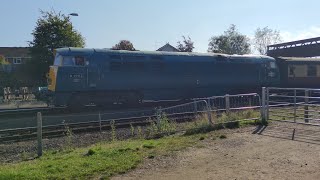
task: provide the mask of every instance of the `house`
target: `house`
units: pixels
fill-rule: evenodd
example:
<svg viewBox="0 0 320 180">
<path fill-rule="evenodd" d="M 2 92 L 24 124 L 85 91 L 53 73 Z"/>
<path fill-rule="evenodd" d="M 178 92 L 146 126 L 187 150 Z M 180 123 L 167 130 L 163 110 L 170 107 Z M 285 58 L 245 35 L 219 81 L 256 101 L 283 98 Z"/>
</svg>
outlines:
<svg viewBox="0 0 320 180">
<path fill-rule="evenodd" d="M 165 44 L 165 45 L 161 47 L 157 50 L 155 51 L 164 51 L 175 52 L 179 52 L 179 50 L 168 43 Z"/>
<path fill-rule="evenodd" d="M 0 56 L 2 56 L 6 59 L 4 60 L 10 65 L 2 65 L 2 69 L 1 67 L 0 70 L 7 71 L 8 72 L 14 71 L 19 65 L 24 64 L 29 60 L 31 59 L 29 47 L 0 47 Z"/>
</svg>

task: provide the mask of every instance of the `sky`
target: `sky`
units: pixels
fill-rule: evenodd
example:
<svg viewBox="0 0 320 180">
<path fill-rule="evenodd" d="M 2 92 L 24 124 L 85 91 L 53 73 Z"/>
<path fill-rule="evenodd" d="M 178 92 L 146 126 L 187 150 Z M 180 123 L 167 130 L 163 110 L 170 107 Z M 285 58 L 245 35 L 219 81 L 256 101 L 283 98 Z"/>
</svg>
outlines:
<svg viewBox="0 0 320 180">
<path fill-rule="evenodd" d="M 53 10 L 64 14 L 75 13 L 80 15 L 76 17 L 72 16 L 71 19 L 74 28 L 78 31 L 85 37 L 86 47 L 91 48 L 109 48 L 123 39 L 130 40 L 136 49 L 143 50 L 156 50 L 167 42 L 176 47 L 177 41 L 182 41 L 182 36 L 189 36 L 194 42 L 195 52 L 206 52 L 208 48 L 208 44 L 210 37 L 222 34 L 231 24 L 235 24 L 240 33 L 244 34 L 250 37 L 254 37 L 254 32 L 258 27 L 262 28 L 268 26 L 269 28 L 279 30 L 284 41 L 289 41 L 320 36 L 320 14 L 317 9 L 320 5 L 320 1 L 314 0 L 267 0 L 185 0 L 68 0 L 0 0 L 0 20 L 1 24 L 0 43 L 0 47 L 23 47 L 28 46 L 28 41 L 32 41 L 33 37 L 31 34 L 35 27 L 37 19 L 41 16 L 40 10 L 47 11 Z"/>
</svg>

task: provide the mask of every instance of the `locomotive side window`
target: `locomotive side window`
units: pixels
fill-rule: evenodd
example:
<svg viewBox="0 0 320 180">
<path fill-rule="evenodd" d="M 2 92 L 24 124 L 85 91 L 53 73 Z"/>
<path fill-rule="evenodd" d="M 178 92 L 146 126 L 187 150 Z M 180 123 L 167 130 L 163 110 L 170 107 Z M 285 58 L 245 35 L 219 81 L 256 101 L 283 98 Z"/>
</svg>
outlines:
<svg viewBox="0 0 320 180">
<path fill-rule="evenodd" d="M 75 62 L 74 57 L 72 56 L 64 56 L 63 58 L 62 65 L 65 66 L 74 66 Z"/>
<path fill-rule="evenodd" d="M 314 65 L 308 65 L 307 68 L 307 76 L 312 77 L 316 77 L 317 75 L 317 67 Z"/>
</svg>

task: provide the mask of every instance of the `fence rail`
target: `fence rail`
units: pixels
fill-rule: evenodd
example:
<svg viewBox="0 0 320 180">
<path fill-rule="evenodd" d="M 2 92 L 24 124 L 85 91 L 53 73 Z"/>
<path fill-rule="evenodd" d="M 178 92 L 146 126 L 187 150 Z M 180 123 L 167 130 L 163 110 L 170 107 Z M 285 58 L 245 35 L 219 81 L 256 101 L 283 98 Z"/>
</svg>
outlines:
<svg viewBox="0 0 320 180">
<path fill-rule="evenodd" d="M 262 107 L 263 111 L 263 115 L 265 119 L 270 121 L 287 122 L 310 125 L 320 126 L 320 99 L 319 95 L 320 93 L 320 89 L 300 88 L 278 88 L 271 87 L 267 88 L 263 88 L 262 93 L 264 99 Z"/>
<path fill-rule="evenodd" d="M 37 113 L 37 117 L 32 118 L 27 122 L 25 122 L 25 126 L 21 128 L 4 129 L 0 130 L 0 142 L 21 140 L 28 139 L 42 139 L 42 137 L 51 137 L 64 135 L 68 129 L 72 129 L 73 132 L 93 131 L 102 131 L 110 128 L 112 122 L 118 127 L 128 127 L 128 125 L 145 125 L 153 122 L 159 125 L 164 118 L 177 123 L 184 122 L 192 122 L 200 120 L 212 125 L 223 122 L 232 122 L 240 120 L 256 120 L 260 119 L 261 105 L 261 99 L 259 94 L 253 93 L 248 94 L 230 95 L 212 97 L 200 99 L 196 99 L 192 102 L 187 103 L 164 108 L 159 107 L 155 109 L 149 109 L 145 110 L 121 112 L 107 113 L 98 113 L 67 115 L 47 115 L 44 113 Z M 257 111 L 252 117 L 252 113 L 246 114 L 241 117 L 225 118 L 230 114 L 234 112 L 243 112 L 248 110 Z M 39 131 L 41 132 L 41 136 L 39 135 Z"/>
</svg>

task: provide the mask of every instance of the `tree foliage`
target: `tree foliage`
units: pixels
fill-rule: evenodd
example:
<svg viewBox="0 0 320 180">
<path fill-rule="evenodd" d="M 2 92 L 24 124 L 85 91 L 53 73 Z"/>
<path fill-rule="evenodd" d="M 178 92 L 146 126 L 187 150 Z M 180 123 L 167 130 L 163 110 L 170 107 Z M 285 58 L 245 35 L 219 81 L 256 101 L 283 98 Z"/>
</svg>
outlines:
<svg viewBox="0 0 320 180">
<path fill-rule="evenodd" d="M 71 22 L 70 17 L 63 14 L 54 12 L 55 11 L 47 12 L 41 11 L 41 17 L 37 21 L 36 26 L 32 33 L 33 37 L 33 40 L 29 42 L 31 56 L 32 58 L 27 64 L 27 69 L 29 70 L 31 77 L 36 79 L 41 82 L 45 82 L 45 76 L 48 71 L 49 66 L 53 64 L 54 56 L 54 49 L 64 47 L 84 47 L 85 43 L 84 39 L 81 34 L 74 29 Z"/>
<path fill-rule="evenodd" d="M 0 55 L 0 65 L 4 65 L 9 64 L 5 59 L 6 58 L 2 55 Z"/>
<path fill-rule="evenodd" d="M 182 52 L 192 52 L 194 48 L 194 44 L 193 46 L 194 43 L 188 35 L 188 39 L 185 38 L 185 36 L 182 36 L 183 40 L 182 42 L 180 41 L 177 42 L 177 49 Z"/>
<path fill-rule="evenodd" d="M 265 55 L 267 54 L 267 46 L 272 44 L 276 44 L 282 42 L 282 39 L 278 30 L 273 30 L 267 27 L 263 27 L 265 28 L 258 28 L 256 29 L 254 39 L 253 38 L 255 48 L 260 54 Z"/>
<path fill-rule="evenodd" d="M 224 30 L 224 34 L 217 36 L 213 36 L 209 41 L 208 53 L 209 52 L 221 53 L 230 54 L 238 54 L 242 55 L 243 54 L 247 54 L 251 52 L 250 49 L 250 45 L 249 41 L 250 41 L 248 37 L 239 33 L 234 24 L 232 24 L 225 32 Z"/>
<path fill-rule="evenodd" d="M 125 50 L 134 51 L 136 50 L 133 45 L 129 40 L 121 40 L 120 42 L 112 47 L 113 50 Z"/>
</svg>

